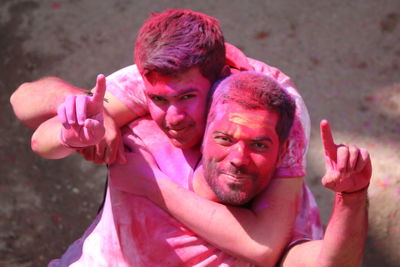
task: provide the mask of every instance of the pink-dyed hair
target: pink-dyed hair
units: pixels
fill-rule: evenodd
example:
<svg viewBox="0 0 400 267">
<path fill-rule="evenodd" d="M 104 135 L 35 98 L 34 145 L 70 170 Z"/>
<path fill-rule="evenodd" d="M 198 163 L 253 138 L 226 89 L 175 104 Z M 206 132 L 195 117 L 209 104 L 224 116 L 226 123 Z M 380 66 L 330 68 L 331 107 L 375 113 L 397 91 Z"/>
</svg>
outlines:
<svg viewBox="0 0 400 267">
<path fill-rule="evenodd" d="M 249 110 L 262 109 L 278 113 L 279 119 L 275 129 L 281 144 L 288 138 L 292 124 L 294 119 L 296 106 L 294 101 L 288 93 L 272 78 L 262 73 L 251 71 L 244 71 L 232 75 L 216 83 L 210 93 L 212 100 L 208 116 L 207 124 L 213 121 L 218 111 L 218 105 L 225 104 L 232 102 L 236 103 Z"/>
<path fill-rule="evenodd" d="M 138 67 L 141 74 L 146 75 L 152 72 L 156 72 L 162 75 L 175 76 L 187 71 L 192 67 L 198 67 L 202 75 L 212 83 L 220 77 L 221 70 L 225 64 L 225 50 L 223 34 L 216 19 L 201 13 L 196 12 L 189 10 L 180 10 L 170 9 L 158 14 L 153 14 L 145 23 L 140 30 L 135 45 L 134 60 Z"/>
</svg>

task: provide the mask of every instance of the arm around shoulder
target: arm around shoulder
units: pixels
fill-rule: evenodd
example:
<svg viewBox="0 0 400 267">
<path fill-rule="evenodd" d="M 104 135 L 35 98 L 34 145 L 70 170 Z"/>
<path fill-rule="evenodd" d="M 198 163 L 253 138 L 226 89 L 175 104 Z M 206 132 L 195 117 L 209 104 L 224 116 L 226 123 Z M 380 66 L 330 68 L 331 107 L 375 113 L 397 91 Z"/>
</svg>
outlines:
<svg viewBox="0 0 400 267">
<path fill-rule="evenodd" d="M 18 119 L 28 127 L 35 130 L 41 123 L 51 118 L 57 114 L 57 107 L 63 102 L 66 95 L 75 94 L 80 94 L 85 93 L 83 89 L 74 86 L 59 78 L 53 77 L 46 77 L 37 81 L 22 83 L 10 97 L 10 102 L 13 108 L 14 112 Z"/>
<path fill-rule="evenodd" d="M 34 152 L 40 156 L 44 158 L 51 159 L 58 159 L 66 157 L 76 150 L 66 147 L 60 142 L 60 138 L 59 138 L 62 126 L 57 116 L 46 121 L 39 126 L 36 130 L 32 136 L 31 141 L 31 147 Z"/>
</svg>

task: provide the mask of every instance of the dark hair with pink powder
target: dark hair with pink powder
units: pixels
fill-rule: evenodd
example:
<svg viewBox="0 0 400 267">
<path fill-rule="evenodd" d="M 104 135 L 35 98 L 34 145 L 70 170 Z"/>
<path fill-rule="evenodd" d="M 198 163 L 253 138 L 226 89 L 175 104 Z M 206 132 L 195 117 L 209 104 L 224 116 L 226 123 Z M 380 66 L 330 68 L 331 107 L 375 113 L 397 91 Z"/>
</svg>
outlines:
<svg viewBox="0 0 400 267">
<path fill-rule="evenodd" d="M 218 79 L 222 69 L 225 64 L 225 50 L 223 34 L 216 19 L 201 13 L 196 12 L 189 10 L 179 10 L 171 9 L 158 14 L 153 14 L 145 23 L 140 30 L 136 41 L 135 48 L 134 59 L 142 75 L 147 75 L 152 72 L 156 72 L 162 75 L 173 76 L 179 75 L 193 67 L 198 67 L 203 76 L 213 82 Z"/>
<path fill-rule="evenodd" d="M 279 118 L 276 127 L 276 133 L 278 134 L 281 145 L 288 138 L 294 119 L 296 105 L 294 101 L 288 93 L 272 78 L 262 73 L 251 71 L 247 71 L 234 74 L 217 83 L 212 90 L 212 101 L 209 113 L 208 120 L 210 123 L 215 117 L 217 111 L 218 113 L 217 105 L 234 102 L 249 110 L 263 109 L 278 113 Z"/>
</svg>

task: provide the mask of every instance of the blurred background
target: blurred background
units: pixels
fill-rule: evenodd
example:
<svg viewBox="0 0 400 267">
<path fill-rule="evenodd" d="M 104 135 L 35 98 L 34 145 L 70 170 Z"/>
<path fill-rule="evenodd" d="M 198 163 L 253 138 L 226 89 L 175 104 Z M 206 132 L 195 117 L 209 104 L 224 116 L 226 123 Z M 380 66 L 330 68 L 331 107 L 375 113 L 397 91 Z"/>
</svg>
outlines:
<svg viewBox="0 0 400 267">
<path fill-rule="evenodd" d="M 0 177 L 0 266 L 45 266 L 51 258 L 60 257 L 70 243 L 79 238 L 95 216 L 102 198 L 106 174 L 105 167 L 85 162 L 77 154 L 63 160 L 44 160 L 32 153 L 30 149 L 31 130 L 24 127 L 14 116 L 9 101 L 10 94 L 22 83 L 46 76 L 58 76 L 82 88 L 92 88 L 98 73 L 109 74 L 132 63 L 132 50 L 137 31 L 149 14 L 169 8 L 186 8 L 205 13 L 219 19 L 227 41 L 237 46 L 249 56 L 265 62 L 280 69 L 291 77 L 306 102 L 312 121 L 311 143 L 309 152 L 307 181 L 316 196 L 324 226 L 328 222 L 333 195 L 320 184 L 324 169 L 319 133 L 319 121 L 324 118 L 329 119 L 336 141 L 346 143 L 353 143 L 368 149 L 373 161 L 373 179 L 369 190 L 370 204 L 370 226 L 363 266 L 400 266 L 400 251 L 398 247 L 400 236 L 400 23 L 400 0 L 351 0 L 333 1 L 285 0 L 275 1 L 205 0 L 201 1 L 171 0 L 156 1 L 134 0 L 74 0 L 64 1 L 32 0 L 1 0 L 0 5 L 0 99 Z"/>
</svg>

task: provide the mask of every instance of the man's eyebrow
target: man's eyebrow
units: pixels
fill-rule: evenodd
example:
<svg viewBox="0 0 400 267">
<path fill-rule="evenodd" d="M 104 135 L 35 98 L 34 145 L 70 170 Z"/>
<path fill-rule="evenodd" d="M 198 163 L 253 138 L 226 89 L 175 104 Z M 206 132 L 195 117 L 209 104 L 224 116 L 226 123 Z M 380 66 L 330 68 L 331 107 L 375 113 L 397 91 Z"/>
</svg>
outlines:
<svg viewBox="0 0 400 267">
<path fill-rule="evenodd" d="M 252 140 L 256 142 L 260 142 L 264 141 L 268 142 L 272 144 L 273 142 L 273 140 L 271 138 L 267 137 L 259 137 L 261 138 L 256 138 Z"/>
<path fill-rule="evenodd" d="M 174 97 L 178 97 L 186 94 L 194 92 L 198 92 L 200 90 L 196 88 L 190 88 L 179 92 L 175 95 L 174 96 Z"/>
<path fill-rule="evenodd" d="M 219 131 L 215 131 L 211 134 L 215 135 L 216 134 L 222 134 L 232 138 L 234 136 L 225 132 Z"/>
<path fill-rule="evenodd" d="M 252 139 L 253 142 L 268 142 L 272 144 L 273 144 L 273 140 L 271 138 L 267 137 L 260 137 L 258 138 Z M 215 135 L 216 134 L 222 134 L 229 137 L 233 138 L 233 135 L 229 134 L 225 132 L 217 131 L 215 131 L 211 134 Z"/>
<path fill-rule="evenodd" d="M 165 97 L 161 94 L 151 93 L 145 93 L 147 96 L 151 98 L 152 97 L 159 97 L 163 98 Z"/>
</svg>

